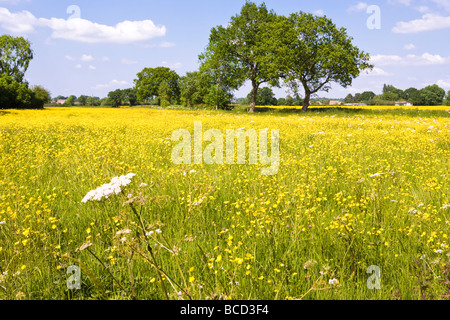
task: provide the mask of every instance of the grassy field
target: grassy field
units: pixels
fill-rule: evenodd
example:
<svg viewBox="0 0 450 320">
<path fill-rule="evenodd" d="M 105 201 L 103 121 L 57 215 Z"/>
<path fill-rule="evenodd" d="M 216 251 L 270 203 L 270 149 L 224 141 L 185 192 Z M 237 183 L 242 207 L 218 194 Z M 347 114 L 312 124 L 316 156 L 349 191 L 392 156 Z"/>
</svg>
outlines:
<svg viewBox="0 0 450 320">
<path fill-rule="evenodd" d="M 228 111 L 137 109 L 48 108 L 42 111 L 0 110 L 0 299 L 369 299 L 448 299 L 450 295 L 450 114 L 448 110 L 406 109 L 387 110 L 373 109 L 316 108 L 305 114 L 296 111 L 262 108 L 256 114 L 247 114 L 244 110 Z M 173 130 L 185 128 L 193 133 L 194 121 L 203 121 L 203 129 L 278 129 L 280 133 L 280 167 L 278 175 L 262 176 L 259 165 L 174 165 L 171 160 Z M 112 178 L 130 173 L 136 174 L 122 192 L 103 201 L 81 202 L 88 192 L 110 182 Z M 74 265 L 81 268 L 81 289 L 68 289 L 69 270 Z"/>
</svg>

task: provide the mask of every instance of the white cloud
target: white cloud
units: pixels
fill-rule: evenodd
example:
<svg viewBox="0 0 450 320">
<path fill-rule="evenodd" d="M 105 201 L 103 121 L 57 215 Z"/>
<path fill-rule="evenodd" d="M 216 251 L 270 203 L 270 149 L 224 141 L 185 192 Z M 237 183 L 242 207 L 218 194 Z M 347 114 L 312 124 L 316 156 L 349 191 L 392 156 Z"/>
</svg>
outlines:
<svg viewBox="0 0 450 320">
<path fill-rule="evenodd" d="M 324 11 L 320 9 L 315 11 L 314 10 L 314 14 L 318 16 L 324 16 Z"/>
<path fill-rule="evenodd" d="M 394 5 L 398 4 L 406 6 L 410 6 L 412 2 L 412 0 L 388 0 L 388 4 Z"/>
<path fill-rule="evenodd" d="M 92 70 L 96 70 L 96 67 L 92 65 L 89 65 L 89 69 Z"/>
<path fill-rule="evenodd" d="M 82 65 L 80 64 L 78 64 L 76 65 L 75 66 L 76 69 L 81 69 L 82 67 Z"/>
<path fill-rule="evenodd" d="M 126 81 L 113 80 L 108 83 L 104 84 L 98 84 L 92 88 L 95 90 L 107 89 L 112 88 L 128 86 L 130 84 Z"/>
<path fill-rule="evenodd" d="M 165 61 L 161 62 L 161 65 L 165 67 L 167 67 L 171 69 L 178 69 L 182 67 L 182 63 L 179 62 L 171 64 Z"/>
<path fill-rule="evenodd" d="M 347 9 L 347 12 L 358 12 L 363 11 L 367 9 L 369 5 L 366 3 L 362 2 L 358 2 L 356 5 L 352 6 Z"/>
<path fill-rule="evenodd" d="M 404 47 L 405 50 L 412 50 L 416 48 L 416 47 L 415 45 L 411 43 L 412 44 L 406 44 Z"/>
<path fill-rule="evenodd" d="M 30 33 L 34 31 L 36 27 L 49 27 L 53 32 L 51 37 L 57 39 L 62 39 L 88 43 L 113 43 L 124 44 L 143 41 L 158 37 L 166 36 L 166 26 L 156 26 L 151 20 L 135 21 L 124 21 L 112 26 L 100 24 L 84 19 L 77 18 L 68 20 L 55 18 L 48 19 L 44 18 L 37 18 L 28 11 L 22 11 L 14 14 L 5 8 L 0 8 L 0 26 L 9 31 L 15 33 Z"/>
<path fill-rule="evenodd" d="M 370 59 L 371 63 L 381 66 L 392 65 L 396 65 L 402 62 L 402 57 L 395 55 L 372 55 Z"/>
<path fill-rule="evenodd" d="M 446 80 L 447 81 L 443 80 L 439 80 L 437 81 L 437 85 L 444 89 L 449 90 L 450 90 L 450 79 Z"/>
<path fill-rule="evenodd" d="M 89 62 L 95 59 L 93 57 L 92 55 L 88 55 L 84 54 L 81 56 L 81 60 L 85 62 Z"/>
<path fill-rule="evenodd" d="M 121 63 L 127 65 L 137 64 L 139 62 L 137 61 L 129 60 L 125 58 L 123 58 L 122 60 L 121 58 Z"/>
<path fill-rule="evenodd" d="M 384 70 L 380 68 L 376 67 L 374 67 L 372 71 L 367 71 L 362 75 L 373 76 L 393 76 L 394 74 L 387 72 Z"/>
<path fill-rule="evenodd" d="M 396 66 L 424 66 L 437 65 L 450 64 L 450 57 L 443 57 L 438 54 L 434 55 L 427 53 L 425 53 L 420 56 L 416 55 L 408 55 L 403 57 L 396 55 L 375 55 L 371 57 L 371 63 L 372 63 L 378 66 L 387 66 L 391 65 Z"/>
<path fill-rule="evenodd" d="M 106 61 L 104 62 L 110 61 L 110 58 L 106 56 L 105 55 L 102 59 L 102 61 Z"/>
<path fill-rule="evenodd" d="M 148 40 L 157 37 L 164 36 L 166 32 L 165 26 L 157 27 L 151 20 L 139 21 L 124 21 L 112 26 L 103 25 L 83 19 L 72 19 L 66 20 L 53 18 L 48 21 L 48 25 L 53 31 L 52 37 L 56 38 L 76 41 L 90 43 L 116 43 L 123 44 Z"/>
<path fill-rule="evenodd" d="M 75 58 L 69 55 L 66 55 L 65 58 L 70 61 L 74 61 L 75 59 Z"/>
<path fill-rule="evenodd" d="M 450 28 L 450 17 L 445 17 L 435 14 L 429 13 L 431 14 L 426 14 L 420 19 L 413 20 L 408 22 L 397 22 L 396 26 L 391 30 L 395 33 L 406 34 L 415 33 L 434 30 L 438 30 L 448 28 Z"/>
<path fill-rule="evenodd" d="M 28 11 L 24 11 L 17 13 L 11 13 L 8 9 L 4 8 L 0 8 L 0 26 L 9 31 L 13 33 L 19 34 L 30 33 L 34 31 L 34 26 L 39 23 L 38 19 L 32 14 Z"/>
</svg>

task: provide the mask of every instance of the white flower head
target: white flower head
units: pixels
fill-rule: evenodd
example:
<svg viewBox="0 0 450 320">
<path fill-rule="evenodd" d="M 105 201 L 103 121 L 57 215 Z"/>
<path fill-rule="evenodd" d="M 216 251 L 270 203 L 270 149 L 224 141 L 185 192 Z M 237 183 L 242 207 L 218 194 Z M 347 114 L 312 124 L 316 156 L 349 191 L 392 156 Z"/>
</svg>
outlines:
<svg viewBox="0 0 450 320">
<path fill-rule="evenodd" d="M 330 285 L 335 285 L 339 284 L 339 280 L 335 279 L 330 279 L 329 282 Z"/>
<path fill-rule="evenodd" d="M 112 178 L 111 182 L 109 184 L 105 184 L 95 190 L 89 191 L 87 195 L 83 198 L 82 203 L 85 203 L 89 201 L 102 201 L 103 199 L 107 199 L 111 196 L 120 194 L 122 191 L 122 187 L 125 187 L 131 183 L 131 179 L 137 174 L 131 173 L 124 176 L 116 177 Z"/>
<path fill-rule="evenodd" d="M 385 175 L 385 173 L 376 173 L 372 175 L 369 177 L 374 177 L 378 176 Z"/>
</svg>

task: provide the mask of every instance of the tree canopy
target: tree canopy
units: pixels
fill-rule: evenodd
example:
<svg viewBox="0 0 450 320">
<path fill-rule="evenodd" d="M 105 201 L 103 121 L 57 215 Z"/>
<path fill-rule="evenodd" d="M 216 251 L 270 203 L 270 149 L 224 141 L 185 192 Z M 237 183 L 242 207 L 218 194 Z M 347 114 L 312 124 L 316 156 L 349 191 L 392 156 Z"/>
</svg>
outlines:
<svg viewBox="0 0 450 320">
<path fill-rule="evenodd" d="M 31 43 L 27 40 L 22 37 L 13 37 L 9 35 L 2 35 L 0 38 L 0 74 L 2 75 L 11 76 L 19 82 L 22 82 L 24 75 L 28 68 L 30 62 L 33 58 L 33 52 L 31 48 Z"/>
<path fill-rule="evenodd" d="M 249 79 L 252 86 L 250 97 L 250 112 L 254 111 L 260 86 L 266 83 L 272 86 L 279 86 L 282 78 L 296 95 L 300 87 L 304 88 L 305 96 L 303 107 L 304 112 L 309 107 L 311 96 L 320 91 L 328 91 L 331 87 L 331 83 L 337 83 L 344 87 L 350 86 L 353 79 L 360 75 L 361 71 L 373 68 L 369 63 L 369 55 L 353 45 L 352 38 L 348 36 L 345 28 L 337 28 L 331 20 L 326 17 L 319 17 L 304 12 L 294 13 L 287 17 L 280 15 L 268 10 L 265 4 L 258 5 L 247 1 L 239 15 L 234 16 L 226 27 L 218 26 L 212 29 L 207 49 L 200 57 L 202 65 L 217 70 L 222 70 L 222 74 L 226 73 L 229 77 L 223 77 L 222 82 L 227 82 L 232 89 L 236 89 Z"/>
<path fill-rule="evenodd" d="M 369 55 L 352 44 L 352 38 L 348 36 L 345 28 L 339 28 L 326 16 L 320 17 L 312 14 L 300 12 L 291 14 L 288 18 L 282 19 L 281 27 L 277 28 L 276 38 L 278 43 L 278 64 L 283 70 L 285 83 L 295 91 L 300 87 L 304 88 L 305 96 L 302 111 L 306 111 L 310 104 L 310 99 L 312 95 L 320 91 L 328 91 L 331 87 L 331 83 L 337 83 L 345 88 L 351 85 L 354 78 L 360 75 L 361 71 L 374 67 L 369 64 Z"/>
<path fill-rule="evenodd" d="M 443 103 L 445 95 L 445 90 L 441 88 L 436 84 L 425 87 L 421 91 L 420 89 L 421 104 L 424 105 L 440 105 Z"/>
<path fill-rule="evenodd" d="M 272 85 L 278 85 L 280 76 L 281 76 L 279 67 L 275 62 L 274 55 L 267 50 L 274 47 L 270 44 L 274 39 L 269 35 L 278 16 L 272 11 L 269 11 L 264 3 L 258 6 L 254 3 L 246 2 L 241 11 L 238 15 L 232 17 L 230 22 L 226 27 L 218 26 L 212 29 L 206 52 L 200 55 L 200 59 L 203 69 L 211 69 L 224 75 L 219 83 L 224 83 L 232 89 L 237 89 L 241 86 L 248 80 L 251 82 L 252 88 L 250 108 L 250 112 L 255 111 L 257 93 L 260 86 L 265 83 Z"/>
<path fill-rule="evenodd" d="M 179 87 L 179 82 L 180 78 L 178 74 L 174 71 L 169 68 L 165 67 L 158 67 L 156 68 L 146 68 L 137 74 L 137 79 L 134 80 L 135 84 L 136 95 L 138 100 L 143 101 L 149 100 L 155 97 L 159 96 L 160 87 L 162 82 L 166 82 L 168 87 L 167 94 L 170 100 L 178 100 L 180 92 Z"/>
</svg>

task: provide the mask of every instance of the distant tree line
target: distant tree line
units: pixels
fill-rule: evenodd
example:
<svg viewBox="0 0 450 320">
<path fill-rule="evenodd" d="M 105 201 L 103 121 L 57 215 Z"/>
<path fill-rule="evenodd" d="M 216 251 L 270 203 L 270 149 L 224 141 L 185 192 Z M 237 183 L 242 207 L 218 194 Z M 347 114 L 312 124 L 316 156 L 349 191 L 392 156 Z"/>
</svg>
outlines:
<svg viewBox="0 0 450 320">
<path fill-rule="evenodd" d="M 382 94 L 376 95 L 374 92 L 368 91 L 361 93 L 357 93 L 354 95 L 350 94 L 344 99 L 344 103 L 363 103 L 369 105 L 393 105 L 398 102 L 408 102 L 415 106 L 427 106 L 446 105 L 450 105 L 450 91 L 446 94 L 445 90 L 436 84 L 428 86 L 420 90 L 412 87 L 405 90 L 398 89 L 392 85 L 384 84 Z"/>
</svg>

